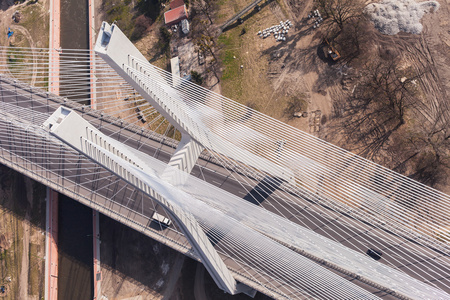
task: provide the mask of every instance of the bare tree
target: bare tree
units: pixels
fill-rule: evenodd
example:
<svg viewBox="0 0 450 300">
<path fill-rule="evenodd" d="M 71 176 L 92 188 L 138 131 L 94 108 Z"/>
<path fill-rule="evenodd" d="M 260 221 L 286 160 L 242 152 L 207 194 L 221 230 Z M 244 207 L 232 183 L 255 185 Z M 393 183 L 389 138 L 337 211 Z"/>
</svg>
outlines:
<svg viewBox="0 0 450 300">
<path fill-rule="evenodd" d="M 198 8 L 203 15 L 210 21 L 210 24 L 213 24 L 212 16 L 213 16 L 216 10 L 216 0 L 192 0 L 193 5 L 194 3 L 195 8 Z"/>
<path fill-rule="evenodd" d="M 398 130 L 405 122 L 407 111 L 418 101 L 417 94 L 416 80 L 422 75 L 416 74 L 409 70 L 402 70 L 399 66 L 397 60 L 393 59 L 389 61 L 380 60 L 373 63 L 367 64 L 363 72 L 363 76 L 348 101 L 347 116 L 345 122 L 345 129 L 352 142 L 362 145 L 361 154 L 371 157 L 375 156 L 378 152 L 386 143 L 394 132 Z"/>
<path fill-rule="evenodd" d="M 351 19 L 357 17 L 361 15 L 363 7 L 360 0 L 316 0 L 316 4 L 321 12 L 325 14 L 324 17 L 329 18 L 342 30 L 346 22 Z"/>
<path fill-rule="evenodd" d="M 337 36 L 333 39 L 337 46 L 340 50 L 341 57 L 348 62 L 353 59 L 359 56 L 360 53 L 364 52 L 369 45 L 371 40 L 371 31 L 370 27 L 374 27 L 364 15 L 353 18 L 345 23 L 343 27 L 339 32 Z"/>
<path fill-rule="evenodd" d="M 195 23 L 193 35 L 194 44 L 195 44 L 199 52 L 206 56 L 209 55 L 213 58 L 209 63 L 209 70 L 212 71 L 217 80 L 220 81 L 220 77 L 218 75 L 217 69 L 218 59 L 216 53 L 217 46 L 215 41 L 215 37 L 211 29 L 211 25 L 210 27 L 205 20 L 201 20 Z"/>
<path fill-rule="evenodd" d="M 440 128 L 436 128 L 429 122 L 421 122 L 392 141 L 392 144 L 389 150 L 398 158 L 397 163 L 393 168 L 394 170 L 405 174 L 412 178 L 430 186 L 434 187 L 439 184 L 445 184 L 450 170 L 450 124 L 447 124 Z"/>
<path fill-rule="evenodd" d="M 201 34 L 195 38 L 195 45 L 198 47 L 199 51 L 205 54 L 208 54 L 212 56 L 214 61 L 217 61 L 216 55 L 214 50 L 216 45 L 215 41 L 213 36 L 207 33 L 203 33 L 205 34 Z"/>
</svg>

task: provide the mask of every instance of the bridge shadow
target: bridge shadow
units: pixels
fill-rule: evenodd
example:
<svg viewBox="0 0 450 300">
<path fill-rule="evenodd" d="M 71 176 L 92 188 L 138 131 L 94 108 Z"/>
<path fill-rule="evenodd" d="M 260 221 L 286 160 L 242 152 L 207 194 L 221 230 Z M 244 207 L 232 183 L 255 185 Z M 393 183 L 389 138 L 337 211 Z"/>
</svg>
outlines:
<svg viewBox="0 0 450 300">
<path fill-rule="evenodd" d="M 267 176 L 257 184 L 243 199 L 253 204 L 257 205 L 261 205 L 273 192 L 279 188 L 283 181 L 282 179 L 273 177 Z M 212 230 L 204 232 L 213 246 L 214 247 L 225 237 L 227 233 L 222 231 Z"/>
<path fill-rule="evenodd" d="M 34 278 L 43 274 L 40 270 L 44 270 L 45 266 L 45 237 L 41 234 L 45 233 L 46 227 L 45 219 L 46 205 L 46 190 L 45 186 L 30 179 L 18 172 L 0 164 L 0 263 L 3 281 L 1 285 L 6 287 L 6 293 L 1 294 L 0 299 L 14 299 L 19 294 L 14 291 L 19 281 L 20 262 L 25 258 L 29 261 L 29 267 L 26 274 Z M 8 282 L 4 278 L 9 275 L 13 282 Z M 28 239 L 27 250 L 25 250 L 25 243 Z"/>
<path fill-rule="evenodd" d="M 180 254 L 176 251 L 125 225 L 112 219 L 100 213 L 101 262 L 103 271 L 102 280 L 107 284 L 113 283 L 114 293 L 119 294 L 122 286 L 127 286 L 126 282 L 130 282 L 137 286 L 145 287 L 145 290 L 152 289 L 159 293 L 164 292 L 165 284 L 159 286 L 157 283 L 160 279 L 166 282 L 168 281 L 174 264 Z"/>
<path fill-rule="evenodd" d="M 243 199 L 247 201 L 256 205 L 261 205 L 275 190 L 279 188 L 283 181 L 282 179 L 273 177 L 266 176 L 266 177 L 255 186 Z"/>
<path fill-rule="evenodd" d="M 204 287 L 206 299 L 221 300 L 251 300 L 249 299 L 258 300 L 269 300 L 274 299 L 261 293 L 257 292 L 255 296 L 251 297 L 247 295 L 241 293 L 241 294 L 232 295 L 225 293 L 217 288 L 217 286 L 210 274 L 207 271 L 203 273 L 204 279 Z"/>
<path fill-rule="evenodd" d="M 45 232 L 46 194 L 46 187 L 39 183 L 6 166 L 0 164 L 0 196 L 0 207 L 5 211 L 13 215 L 19 220 L 28 222 L 33 226 Z M 2 233 L 0 230 L 0 237 Z"/>
<path fill-rule="evenodd" d="M 101 246 L 102 281 L 113 287 L 113 293 L 118 295 L 121 287 L 127 288 L 127 281 L 133 283 L 137 289 L 146 286 L 145 290 L 151 289 L 162 294 L 169 294 L 168 300 L 177 299 L 195 299 L 194 292 L 194 284 L 198 262 L 183 255 L 167 246 L 160 243 L 139 232 L 104 215 L 100 214 Z M 253 298 L 242 294 L 232 296 L 219 289 L 209 274 L 205 271 L 205 281 L 204 286 L 209 299 L 220 300 L 249 300 Z M 167 289 L 174 273 L 175 275 L 180 272 L 173 289 L 168 293 Z M 254 299 L 266 300 L 270 298 L 258 292 Z M 216 244 L 222 237 L 216 237 L 207 234 Z M 165 281 L 162 286 L 157 287 L 157 282 Z M 164 271 L 168 264 L 170 267 L 169 271 Z M 176 269 L 181 266 L 181 270 Z"/>
</svg>

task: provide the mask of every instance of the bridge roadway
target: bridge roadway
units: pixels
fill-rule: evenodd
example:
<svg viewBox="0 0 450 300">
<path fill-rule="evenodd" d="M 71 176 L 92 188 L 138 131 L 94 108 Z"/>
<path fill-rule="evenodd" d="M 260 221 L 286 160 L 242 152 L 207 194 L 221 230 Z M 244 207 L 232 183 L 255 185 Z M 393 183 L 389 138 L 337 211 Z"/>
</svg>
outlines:
<svg viewBox="0 0 450 300">
<path fill-rule="evenodd" d="M 261 203 L 266 208 L 318 233 L 335 240 L 352 249 L 364 252 L 370 247 L 383 250 L 381 262 L 390 263 L 411 276 L 423 281 L 419 276 L 432 279 L 426 272 L 437 272 L 444 281 L 450 272 L 450 262 L 449 258 L 416 243 L 399 238 L 388 232 L 371 226 L 363 222 L 356 222 L 348 217 L 332 211 L 305 198 L 294 198 L 285 191 L 277 189 Z M 85 171 L 101 168 L 81 157 L 71 149 L 71 156 L 64 162 L 58 157 L 39 157 L 10 148 L 26 159 L 35 162 L 34 166 L 16 157 L 11 159 L 15 164 L 8 164 L 16 169 L 21 165 L 40 174 L 49 174 L 43 168 L 54 169 L 56 174 L 67 179 L 57 178 L 57 190 L 118 220 L 185 254 L 197 259 L 183 235 L 170 228 L 162 230 L 155 224 L 150 222 L 150 217 L 155 209 L 162 212 L 156 203 L 114 176 L 96 180 L 95 175 L 78 173 L 81 165 Z M 149 133 L 145 131 L 138 132 L 133 128 L 126 128 L 118 132 L 121 127 L 120 123 L 112 124 L 102 119 L 98 112 L 91 111 L 84 114 L 85 118 L 102 127 L 103 132 L 125 143 L 165 162 L 169 161 L 173 148 L 159 142 L 156 135 L 154 139 L 144 138 Z M 18 115 L 23 114 L 25 109 L 43 113 L 47 116 L 62 104 L 63 99 L 35 93 L 31 96 L 27 90 L 20 86 L 14 87 L 8 79 L 0 78 L 2 102 L 11 105 L 19 105 L 22 109 L 17 111 Z M 244 183 L 233 178 L 225 168 L 201 158 L 191 174 L 242 198 L 257 185 L 257 181 Z M 225 262 L 240 281 L 254 287 L 246 270 L 224 257 Z M 394 297 L 361 281 L 353 279 L 353 282 L 386 299 Z M 434 284 L 448 292 L 449 288 L 440 280 L 433 280 Z M 259 274 L 251 274 L 264 283 L 269 279 Z M 23 143 L 33 143 L 30 135 L 24 137 Z M 416 263 L 412 263 L 403 257 L 415 257 Z M 352 277 L 331 268 L 331 270 L 343 276 Z M 34 145 L 39 148 L 39 136 L 34 141 Z M 287 211 L 286 198 L 292 208 Z M 55 171 L 63 165 L 65 171 Z M 388 234 L 394 242 L 385 240 Z M 75 109 L 83 112 L 82 105 Z M 41 178 L 42 183 L 52 185 Z M 95 196 L 91 189 L 99 191 Z M 437 256 L 441 259 L 429 259 Z M 70 188 L 63 189 L 64 184 Z M 278 287 L 283 292 L 283 286 Z M 22 172 L 27 170 L 17 169 Z M 110 173 L 105 170 L 105 175 Z M 349 228 L 349 223 L 354 225 Z M 78 184 L 73 183 L 78 180 Z"/>
</svg>

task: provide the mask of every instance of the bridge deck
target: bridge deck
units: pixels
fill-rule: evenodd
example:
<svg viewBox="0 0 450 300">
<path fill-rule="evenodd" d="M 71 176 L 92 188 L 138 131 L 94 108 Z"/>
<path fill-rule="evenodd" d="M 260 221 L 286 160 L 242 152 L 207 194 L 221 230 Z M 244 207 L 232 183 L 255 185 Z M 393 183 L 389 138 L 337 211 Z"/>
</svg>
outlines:
<svg viewBox="0 0 450 300">
<path fill-rule="evenodd" d="M 194 259 L 199 260 L 198 256 L 194 253 L 184 235 L 172 227 L 162 229 L 150 219 L 157 206 L 155 201 L 121 180 L 113 174 L 92 162 L 61 143 L 50 136 L 45 137 L 29 132 L 21 136 L 10 135 L 13 140 L 7 143 L 0 141 L 0 162 L 47 186 L 132 228 Z M 13 97 L 8 98 L 7 85 L 14 86 L 14 82 L 1 78 L 0 83 L 4 102 L 0 102 L 0 115 L 5 112 L 5 105 L 12 105 L 16 101 L 26 107 L 34 109 L 41 113 L 50 114 L 61 105 L 68 105 L 80 111 L 87 110 L 84 106 L 66 102 L 62 98 L 51 95 L 42 94 L 37 90 L 32 91 L 32 97 L 29 89 L 18 85 Z M 155 139 L 153 143 L 134 145 L 129 136 L 137 134 L 146 134 L 154 137 L 154 132 L 142 132 L 141 128 L 122 126 L 120 122 L 112 122 L 108 117 L 102 118 L 98 112 L 92 111 L 84 116 L 98 125 L 103 124 L 102 132 L 110 134 L 120 140 L 124 141 L 128 140 L 130 146 L 138 147 L 143 151 L 152 155 L 156 153 L 158 158 L 167 162 L 173 149 L 167 145 L 162 145 Z M 229 269 L 238 280 L 261 291 L 267 291 L 254 281 L 266 282 L 269 288 L 272 284 L 261 274 L 244 269 L 245 264 L 237 264 L 222 253 L 219 253 Z M 25 130 L 0 118 L 0 129 L 4 132 L 15 132 Z M 40 127 L 39 118 L 23 121 Z M 49 148 L 45 139 L 52 139 L 55 147 Z M 95 170 L 102 173 L 101 178 L 94 174 L 90 174 L 89 170 Z M 280 286 L 271 288 L 275 294 L 284 287 Z M 45 153 L 45 156 L 36 155 L 28 149 L 35 149 L 36 153 Z M 217 168 L 213 173 L 226 172 L 222 168 Z M 123 129 L 120 134 L 115 133 L 121 125 Z M 201 161 L 204 165 L 212 163 L 205 161 Z M 18 115 L 24 111 L 17 111 Z M 86 171 L 84 175 L 80 170 Z M 36 105 L 39 102 L 42 106 Z"/>
<path fill-rule="evenodd" d="M 174 228 L 160 230 L 151 223 L 151 216 L 157 207 L 155 202 L 104 169 L 102 179 L 88 170 L 100 170 L 101 168 L 55 140 L 55 147 L 48 149 L 44 139 L 52 137 L 27 132 L 21 138 L 16 135 L 8 135 L 15 139 L 13 143 L 0 140 L 1 154 L 0 161 L 34 179 L 143 233 L 191 257 L 198 259 L 182 234 Z M 10 108 L 17 105 L 47 116 L 62 104 L 71 106 L 82 113 L 88 110 L 82 106 L 65 102 L 64 99 L 36 91 L 31 91 L 23 86 L 15 85 L 9 80 L 3 78 L 0 83 L 2 92 L 1 113 L 4 117 L 8 114 L 25 117 L 24 110 L 14 110 Z M 151 132 L 142 132 L 140 127 L 124 126 L 118 121 L 93 110 L 83 116 L 102 127 L 102 131 L 122 141 L 126 141 L 132 146 L 152 155 L 157 154 L 160 159 L 167 162 L 173 149 L 167 145 L 161 145 L 157 136 Z M 336 214 L 336 220 L 322 214 L 327 208 L 316 204 L 311 200 L 299 198 L 296 207 L 303 207 L 304 217 L 303 226 L 309 227 L 325 236 L 336 236 L 336 229 L 340 234 L 341 243 L 364 253 L 367 248 L 355 248 L 356 244 L 348 242 L 358 238 L 358 234 L 349 233 L 344 220 L 351 217 Z M 226 264 L 238 280 L 256 288 L 261 291 L 266 290 L 255 282 L 264 282 L 273 292 L 289 294 L 294 293 L 281 285 L 273 286 L 269 276 L 256 272 L 250 268 L 245 268 L 245 262 L 238 264 L 221 253 Z M 390 233 L 361 222 L 357 226 L 356 231 L 363 233 L 370 232 L 373 244 L 385 249 L 389 253 L 389 249 L 397 246 L 385 241 L 384 236 Z M 288 217 L 295 212 L 285 211 L 281 206 L 274 203 L 284 201 L 283 194 L 287 191 L 277 190 L 273 194 L 273 203 L 267 200 L 262 205 L 273 211 L 283 210 L 282 213 Z M 214 170 L 203 169 L 201 172 L 209 172 L 207 177 L 212 181 L 217 176 L 228 176 L 228 171 L 202 159 L 199 164 L 208 165 Z M 252 186 L 247 184 L 246 189 L 239 189 L 231 181 L 221 181 L 224 188 L 238 194 L 252 189 L 257 182 Z M 1 119 L 0 125 L 4 133 L 24 129 L 24 128 Z M 386 292 L 377 290 L 363 282 L 355 280 L 357 284 L 387 298 L 392 297 Z M 144 145 L 126 137 L 140 134 L 154 137 L 146 140 Z M 31 119 L 23 119 L 24 123 L 39 126 L 42 118 L 37 114 Z M 429 269 L 439 271 L 442 260 L 436 261 L 431 260 L 427 262 Z M 422 247 L 411 240 L 405 242 L 419 249 L 424 254 L 433 250 Z M 412 266 L 412 276 L 423 275 L 422 266 L 418 265 L 416 269 Z M 396 265 L 400 268 L 404 266 L 397 260 L 391 260 L 387 254 L 386 261 Z M 47 156 L 39 156 L 27 150 L 34 148 L 39 149 L 38 153 L 47 153 Z M 308 218 L 322 220 L 323 226 L 317 227 L 315 222 L 308 221 Z M 196 167 L 192 173 L 201 176 L 199 167 Z M 444 289 L 448 288 L 437 280 L 436 284 Z M 86 174 L 78 173 L 80 170 L 87 170 Z M 302 297 L 300 293 L 291 296 Z M 444 279 L 449 274 L 441 274 Z M 427 258 L 423 255 L 423 261 Z M 391 251 L 393 257 L 395 252 Z"/>
</svg>

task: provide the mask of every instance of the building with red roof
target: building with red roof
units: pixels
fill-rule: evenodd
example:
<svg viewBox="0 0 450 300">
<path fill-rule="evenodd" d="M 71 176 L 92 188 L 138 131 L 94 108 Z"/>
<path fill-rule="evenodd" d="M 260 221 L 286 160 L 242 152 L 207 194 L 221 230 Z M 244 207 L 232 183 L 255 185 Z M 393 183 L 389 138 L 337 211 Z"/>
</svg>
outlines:
<svg viewBox="0 0 450 300">
<path fill-rule="evenodd" d="M 181 20 L 189 18 L 188 17 L 188 13 L 186 9 L 186 7 L 183 3 L 183 5 L 176 8 L 170 10 L 164 14 L 165 23 L 168 27 L 169 26 L 179 23 Z"/>
<path fill-rule="evenodd" d="M 170 9 L 174 9 L 184 5 L 184 0 L 174 0 L 170 2 Z"/>
</svg>

